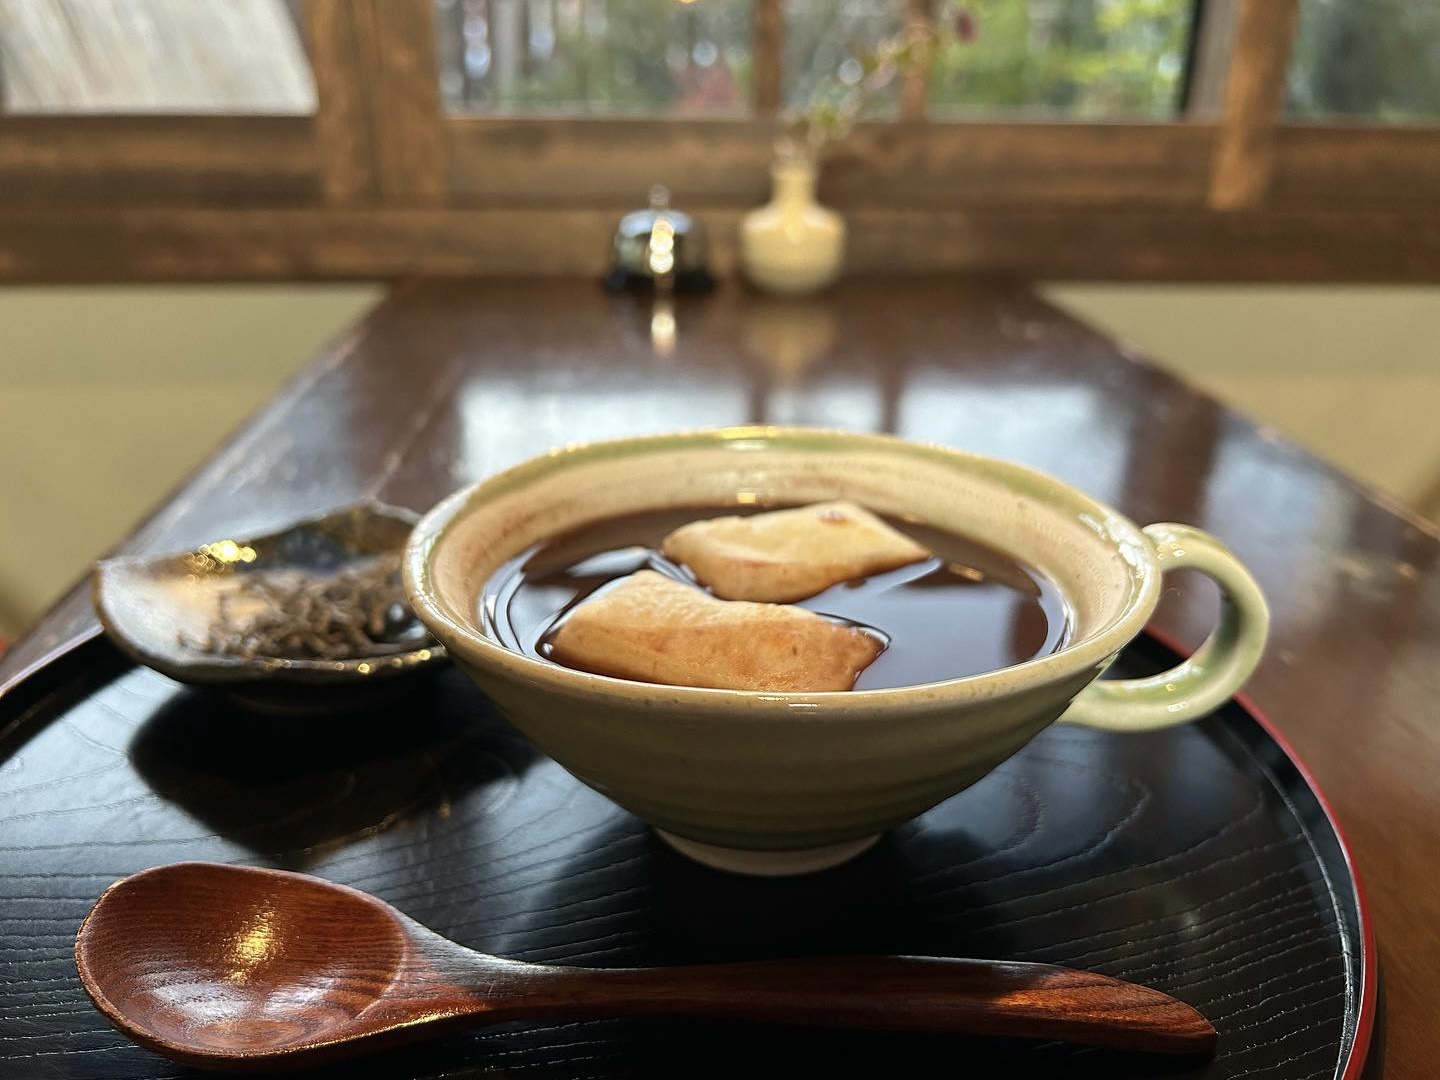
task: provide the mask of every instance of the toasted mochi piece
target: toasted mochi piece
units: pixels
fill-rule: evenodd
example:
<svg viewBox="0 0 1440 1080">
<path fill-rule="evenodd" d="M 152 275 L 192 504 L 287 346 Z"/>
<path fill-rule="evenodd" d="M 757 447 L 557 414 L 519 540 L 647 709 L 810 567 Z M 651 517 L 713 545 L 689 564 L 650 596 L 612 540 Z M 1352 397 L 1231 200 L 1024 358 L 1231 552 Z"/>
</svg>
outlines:
<svg viewBox="0 0 1440 1080">
<path fill-rule="evenodd" d="M 693 522 L 670 533 L 662 542 L 663 554 L 688 566 L 700 581 L 721 598 L 783 603 L 812 596 L 835 584 L 917 562 L 929 556 L 930 552 L 868 511 L 849 502 L 830 502 L 748 516 L 729 516 Z"/>
<path fill-rule="evenodd" d="M 641 570 L 576 607 L 562 622 L 551 640 L 551 656 L 565 665 L 598 674 L 680 686 L 783 692 L 841 691 L 850 689 L 859 673 L 883 650 L 881 641 L 857 629 L 838 625 L 804 609 L 783 605 L 724 601 L 651 570 Z"/>
</svg>

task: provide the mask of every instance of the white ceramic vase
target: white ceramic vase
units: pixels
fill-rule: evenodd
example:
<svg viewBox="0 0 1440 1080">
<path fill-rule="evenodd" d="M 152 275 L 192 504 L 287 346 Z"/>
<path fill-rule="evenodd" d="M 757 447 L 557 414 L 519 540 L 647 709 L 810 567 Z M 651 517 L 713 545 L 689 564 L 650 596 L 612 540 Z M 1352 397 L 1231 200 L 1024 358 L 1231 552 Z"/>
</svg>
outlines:
<svg viewBox="0 0 1440 1080">
<path fill-rule="evenodd" d="M 741 258 L 745 275 L 756 287 L 780 295 L 802 295 L 819 291 L 834 282 L 842 267 L 846 230 L 842 217 L 815 202 L 816 169 L 813 163 L 802 159 L 777 162 L 772 168 L 773 186 L 771 202 L 746 214 L 741 226 Z"/>
</svg>

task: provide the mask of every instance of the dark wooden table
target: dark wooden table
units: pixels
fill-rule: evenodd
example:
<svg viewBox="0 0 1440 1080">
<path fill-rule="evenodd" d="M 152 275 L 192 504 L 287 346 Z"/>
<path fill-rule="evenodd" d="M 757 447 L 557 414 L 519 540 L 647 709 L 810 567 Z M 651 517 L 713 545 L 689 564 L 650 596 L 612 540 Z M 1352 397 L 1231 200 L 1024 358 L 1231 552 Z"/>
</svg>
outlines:
<svg viewBox="0 0 1440 1080">
<path fill-rule="evenodd" d="M 127 552 L 160 551 L 265 528 L 366 494 L 421 510 L 455 487 L 558 443 L 681 427 L 755 422 L 796 423 L 891 431 L 1013 459 L 1054 473 L 1120 508 L 1137 521 L 1176 520 L 1199 524 L 1224 538 L 1259 577 L 1275 612 L 1273 643 L 1250 687 L 1254 698 L 1292 741 L 1332 800 L 1358 857 L 1378 926 L 1386 1006 L 1384 1076 L 1422 1080 L 1440 1066 L 1440 677 L 1440 531 L 1375 497 L 1290 443 L 1213 402 L 1016 286 L 930 280 L 920 283 L 853 281 L 821 301 L 790 304 L 756 299 L 733 289 L 678 302 L 673 343 L 641 300 L 604 295 L 591 282 L 411 284 L 399 288 L 357 328 L 341 338 L 224 446 L 120 547 Z M 0 661 L 0 694 L 24 692 L 26 678 L 97 633 L 86 593 L 77 589 Z M 1196 645 L 1213 618 L 1214 596 L 1204 586 L 1170 590 L 1155 625 L 1186 646 Z"/>
</svg>

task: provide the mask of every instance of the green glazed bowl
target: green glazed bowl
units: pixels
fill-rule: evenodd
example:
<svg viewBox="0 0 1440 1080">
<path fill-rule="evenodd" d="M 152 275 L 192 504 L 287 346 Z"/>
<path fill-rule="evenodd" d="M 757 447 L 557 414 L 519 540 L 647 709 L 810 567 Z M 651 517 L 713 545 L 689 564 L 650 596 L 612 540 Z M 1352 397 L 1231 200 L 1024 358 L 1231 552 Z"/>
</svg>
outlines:
<svg viewBox="0 0 1440 1080">
<path fill-rule="evenodd" d="M 451 656 L 535 744 L 584 782 L 646 820 L 675 848 L 709 865 L 745 873 L 796 874 L 835 865 L 861 852 L 884 832 L 970 786 L 1056 720 L 1119 731 L 1139 731 L 1183 723 L 1211 712 L 1238 688 L 1258 663 L 1267 633 L 1268 612 L 1254 579 L 1219 542 L 1199 530 L 1170 523 L 1139 528 L 1115 511 L 1046 475 L 1007 462 L 887 437 L 803 428 L 725 428 L 556 449 L 452 495 L 422 518 L 403 559 L 406 589 L 414 610 Z M 511 652 L 482 632 L 477 598 L 499 565 L 538 542 L 598 520 L 649 509 L 753 503 L 799 504 L 844 498 L 883 514 L 911 517 L 1003 550 L 1055 580 L 1071 608 L 1069 641 L 1055 653 L 986 674 L 896 689 L 819 693 L 767 693 L 663 686 L 589 674 Z M 1218 628 L 1194 656 L 1169 672 L 1148 679 L 1094 681 L 1152 615 L 1166 569 L 1195 568 L 1217 580 L 1224 598 Z"/>
</svg>

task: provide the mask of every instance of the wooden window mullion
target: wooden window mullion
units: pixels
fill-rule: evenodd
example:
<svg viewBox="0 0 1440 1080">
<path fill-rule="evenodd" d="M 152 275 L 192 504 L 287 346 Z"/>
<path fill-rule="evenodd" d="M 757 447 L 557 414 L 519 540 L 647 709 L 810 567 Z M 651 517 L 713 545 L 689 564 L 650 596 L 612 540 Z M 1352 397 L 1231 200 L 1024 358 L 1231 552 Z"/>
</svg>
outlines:
<svg viewBox="0 0 1440 1080">
<path fill-rule="evenodd" d="M 1216 210 L 1250 209 L 1263 202 L 1275 163 L 1275 129 L 1282 111 L 1290 47 L 1296 29 L 1298 0 L 1241 0 L 1236 16 L 1233 47 L 1226 83 L 1223 110 L 1213 153 L 1207 203 Z"/>
<path fill-rule="evenodd" d="M 368 201 L 376 192 L 368 96 L 364 87 L 363 70 L 354 17 L 357 5 L 350 0 L 306 0 L 303 13 L 317 96 L 314 133 L 317 144 L 322 198 L 328 203 L 341 204 Z"/>
<path fill-rule="evenodd" d="M 445 121 L 440 95 L 431 0 L 306 0 L 306 20 L 312 45 L 318 100 L 315 132 L 320 154 L 322 194 L 331 203 L 362 202 L 369 197 L 394 206 L 444 203 L 448 192 Z"/>
<path fill-rule="evenodd" d="M 754 0 L 751 45 L 753 81 L 753 106 L 756 116 L 771 117 L 779 112 L 783 103 L 783 64 L 784 30 L 782 0 Z"/>
<path fill-rule="evenodd" d="M 908 120 L 919 120 L 925 118 L 928 108 L 928 93 L 933 57 L 927 57 L 924 63 L 912 66 L 904 74 L 901 85 L 901 116 Z M 935 17 L 933 0 L 906 0 L 905 20 L 909 29 L 919 31 L 933 24 Z"/>
</svg>

